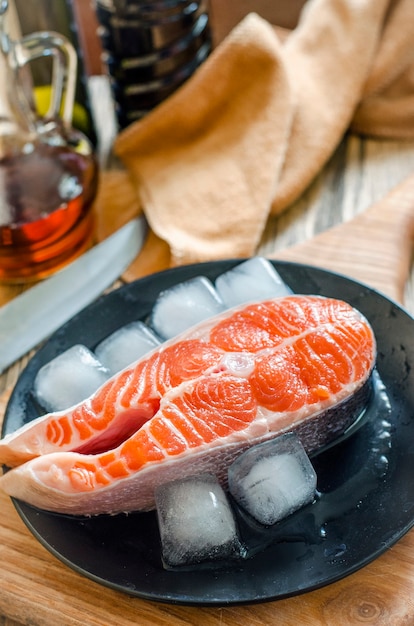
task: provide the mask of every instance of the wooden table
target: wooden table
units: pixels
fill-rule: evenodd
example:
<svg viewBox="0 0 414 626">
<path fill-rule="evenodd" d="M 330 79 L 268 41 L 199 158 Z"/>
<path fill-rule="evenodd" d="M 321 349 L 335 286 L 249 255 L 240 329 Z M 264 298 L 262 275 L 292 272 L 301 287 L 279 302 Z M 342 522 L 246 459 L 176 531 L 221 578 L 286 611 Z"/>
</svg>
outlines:
<svg viewBox="0 0 414 626">
<path fill-rule="evenodd" d="M 1 517 L 0 532 L 0 626 L 15 626 L 25 624 L 35 626 L 122 626 L 131 624 L 176 626 L 193 625 L 213 626 L 328 625 L 338 623 L 342 626 L 360 624 L 385 626 L 414 624 L 414 531 L 410 532 L 394 546 L 370 565 L 343 580 L 319 590 L 287 600 L 243 607 L 199 608 L 152 603 L 106 589 L 72 571 L 45 550 L 34 538 L 21 521 L 9 499 L 0 494 Z M 414 216 L 414 177 L 406 179 L 414 170 L 414 143 L 376 141 L 350 136 L 345 138 L 325 168 L 302 197 L 283 215 L 269 220 L 258 253 L 268 256 L 302 261 L 341 271 L 371 284 L 393 298 L 401 300 L 414 314 L 414 283 L 411 271 L 411 240 Z M 27 355 L 0 377 L 0 417 L 8 395 L 30 355 Z M 163 256 L 154 261 L 148 248 L 145 253 L 149 255 L 136 265 L 136 275 L 162 268 Z M 14 296 L 16 290 L 3 287 L 1 291 L 2 302 Z M 99 92 L 104 86 L 99 78 L 93 88 Z M 123 281 L 132 277 L 127 273 Z"/>
</svg>

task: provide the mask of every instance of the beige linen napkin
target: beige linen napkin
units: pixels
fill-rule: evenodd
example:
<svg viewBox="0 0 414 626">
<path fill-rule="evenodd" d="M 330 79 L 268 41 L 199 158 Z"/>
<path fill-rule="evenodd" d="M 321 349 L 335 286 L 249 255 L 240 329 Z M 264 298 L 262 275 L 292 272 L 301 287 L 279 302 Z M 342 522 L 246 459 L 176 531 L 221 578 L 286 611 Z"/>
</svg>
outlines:
<svg viewBox="0 0 414 626">
<path fill-rule="evenodd" d="M 115 151 L 125 165 L 150 225 L 155 233 L 170 245 L 173 265 L 254 254 L 269 214 L 282 211 L 298 198 L 329 158 L 347 130 L 390 137 L 414 137 L 414 47 L 412 37 L 414 22 L 414 0 L 311 0 L 306 4 L 297 28 L 282 42 L 274 28 L 256 14 L 249 14 L 217 48 L 195 74 L 172 96 L 144 118 L 121 132 L 115 143 Z"/>
</svg>

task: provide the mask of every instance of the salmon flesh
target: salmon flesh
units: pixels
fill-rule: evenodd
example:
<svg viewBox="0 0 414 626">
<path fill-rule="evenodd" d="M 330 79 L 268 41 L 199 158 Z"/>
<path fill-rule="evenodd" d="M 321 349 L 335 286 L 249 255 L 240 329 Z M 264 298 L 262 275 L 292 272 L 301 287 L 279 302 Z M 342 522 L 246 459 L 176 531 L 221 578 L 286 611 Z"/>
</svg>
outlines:
<svg viewBox="0 0 414 626">
<path fill-rule="evenodd" d="M 110 379 L 85 401 L 67 410 L 42 416 L 0 440 L 0 462 L 11 468 L 0 479 L 0 487 L 8 494 L 41 509 L 68 514 L 90 515 L 153 509 L 154 489 L 165 482 L 192 474 L 213 472 L 225 483 L 228 465 L 245 449 L 286 432 L 295 430 L 309 453 L 334 440 L 354 422 L 368 401 L 371 375 L 376 360 L 376 342 L 371 326 L 359 312 L 343 301 L 324 297 L 295 295 L 252 304 L 227 311 L 192 328 L 173 340 L 166 342 Z"/>
</svg>

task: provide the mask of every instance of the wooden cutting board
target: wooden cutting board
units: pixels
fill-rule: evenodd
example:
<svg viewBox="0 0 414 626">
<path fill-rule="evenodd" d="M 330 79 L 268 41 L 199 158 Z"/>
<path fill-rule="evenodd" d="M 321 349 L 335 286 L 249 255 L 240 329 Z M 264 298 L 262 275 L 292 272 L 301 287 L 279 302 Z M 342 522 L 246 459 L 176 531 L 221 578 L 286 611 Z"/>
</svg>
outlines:
<svg viewBox="0 0 414 626">
<path fill-rule="evenodd" d="M 398 543 L 375 561 L 356 573 L 325 588 L 289 599 L 249 606 L 214 608 L 200 608 L 159 604 L 134 598 L 105 588 L 75 573 L 46 551 L 25 527 L 8 498 L 0 493 L 1 518 L 0 533 L 0 615 L 30 626 L 103 625 L 125 626 L 131 624 L 177 626 L 191 625 L 216 626 L 323 625 L 339 623 L 343 626 L 374 624 L 378 626 L 400 626 L 414 623 L 414 530 L 405 535 Z M 352 220 L 278 254 L 277 258 L 309 263 L 347 274 L 382 291 L 392 298 L 401 301 L 410 264 L 414 218 L 414 175 L 393 191 L 382 201 Z M 151 235 L 144 250 L 125 276 L 128 280 L 164 268 L 168 263 L 168 252 L 164 244 Z M 4 410 L 6 400 L 3 396 L 0 412 Z"/>
</svg>

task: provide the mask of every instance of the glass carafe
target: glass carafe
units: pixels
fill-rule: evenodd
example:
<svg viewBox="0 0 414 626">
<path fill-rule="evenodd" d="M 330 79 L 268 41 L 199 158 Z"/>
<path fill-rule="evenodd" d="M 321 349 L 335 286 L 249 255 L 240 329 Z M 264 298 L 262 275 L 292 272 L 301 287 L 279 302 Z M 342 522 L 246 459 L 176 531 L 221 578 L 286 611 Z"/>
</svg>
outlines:
<svg viewBox="0 0 414 626">
<path fill-rule="evenodd" d="M 98 170 L 93 148 L 86 136 L 71 126 L 76 83 L 77 55 L 72 45 L 62 34 L 51 32 L 38 32 L 13 40 L 6 29 L 7 0 L 0 0 L 0 85 L 5 93 L 0 93 L 1 110 L 0 115 L 0 281 L 13 282 L 39 279 L 57 270 L 83 251 L 90 244 L 93 227 L 92 203 L 96 192 Z M 41 116 L 36 111 L 30 73 L 30 62 L 46 56 L 52 61 L 50 99 L 47 112 Z"/>
</svg>

